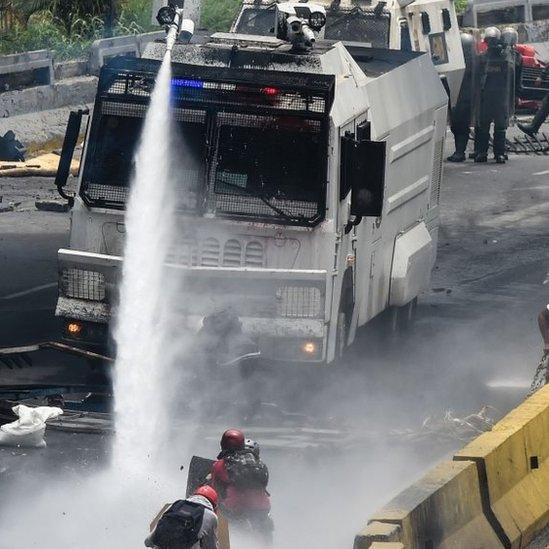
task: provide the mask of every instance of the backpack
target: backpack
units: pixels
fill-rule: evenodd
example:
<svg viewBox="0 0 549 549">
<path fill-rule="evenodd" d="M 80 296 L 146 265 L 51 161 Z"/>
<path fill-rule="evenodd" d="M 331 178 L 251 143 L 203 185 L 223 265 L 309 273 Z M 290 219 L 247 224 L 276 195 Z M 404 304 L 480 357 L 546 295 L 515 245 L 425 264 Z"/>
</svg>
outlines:
<svg viewBox="0 0 549 549">
<path fill-rule="evenodd" d="M 158 523 L 152 537 L 153 544 L 160 549 L 189 549 L 199 541 L 198 535 L 201 529 L 204 515 L 204 507 L 200 504 L 183 500 L 178 500 L 163 514 Z"/>
<path fill-rule="evenodd" d="M 237 489 L 266 489 L 269 478 L 268 468 L 261 460 L 256 458 L 251 452 L 241 452 L 225 456 L 225 464 L 229 480 Z"/>
</svg>

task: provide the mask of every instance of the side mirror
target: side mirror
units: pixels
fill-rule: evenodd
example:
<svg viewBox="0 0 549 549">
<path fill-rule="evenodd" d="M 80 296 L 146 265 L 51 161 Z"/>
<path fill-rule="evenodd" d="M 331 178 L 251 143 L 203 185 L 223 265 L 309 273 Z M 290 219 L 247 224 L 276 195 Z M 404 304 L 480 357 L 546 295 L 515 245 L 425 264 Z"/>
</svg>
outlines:
<svg viewBox="0 0 549 549">
<path fill-rule="evenodd" d="M 89 110 L 85 110 L 71 111 L 69 117 L 58 168 L 56 175 L 55 182 L 56 187 L 60 196 L 67 200 L 71 208 L 74 203 L 74 195 L 66 193 L 64 189 L 66 185 L 70 171 L 73 156 L 80 132 L 82 120 L 82 116 L 89 114 Z"/>
<path fill-rule="evenodd" d="M 345 193 L 342 198 L 351 190 L 351 215 L 359 218 L 368 216 L 375 217 L 381 217 L 383 208 L 385 179 L 386 143 L 367 140 L 357 140 L 351 135 L 347 135 L 342 138 L 342 155 L 340 195 Z"/>
</svg>

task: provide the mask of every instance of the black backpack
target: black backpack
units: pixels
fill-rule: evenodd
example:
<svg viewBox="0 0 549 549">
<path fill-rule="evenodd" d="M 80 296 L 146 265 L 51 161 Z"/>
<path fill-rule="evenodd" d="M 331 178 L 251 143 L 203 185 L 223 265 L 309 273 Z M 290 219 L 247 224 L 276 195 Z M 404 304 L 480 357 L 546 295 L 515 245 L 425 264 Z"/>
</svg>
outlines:
<svg viewBox="0 0 549 549">
<path fill-rule="evenodd" d="M 256 458 L 251 452 L 239 452 L 225 457 L 225 465 L 230 482 L 237 488 L 242 489 L 266 489 L 269 478 L 268 468 L 261 460 Z"/>
<path fill-rule="evenodd" d="M 200 504 L 183 500 L 178 500 L 163 514 L 158 523 L 151 540 L 158 549 L 189 549 L 200 540 L 198 537 L 202 524 L 204 515 L 204 507 Z"/>
</svg>

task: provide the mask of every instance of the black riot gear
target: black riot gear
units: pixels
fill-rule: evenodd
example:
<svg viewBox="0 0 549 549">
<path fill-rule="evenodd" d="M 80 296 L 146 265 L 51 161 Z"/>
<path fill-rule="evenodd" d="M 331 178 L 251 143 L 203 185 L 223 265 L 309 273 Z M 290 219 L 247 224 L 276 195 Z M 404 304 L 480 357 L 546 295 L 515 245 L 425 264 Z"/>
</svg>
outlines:
<svg viewBox="0 0 549 549">
<path fill-rule="evenodd" d="M 477 121 L 475 135 L 475 162 L 486 162 L 489 142 L 490 125 L 494 123 L 493 144 L 494 156 L 497 163 L 504 163 L 506 158 L 505 144 L 506 140 L 506 132 L 514 103 L 514 95 L 515 81 L 514 70 L 517 59 L 515 49 L 511 47 L 506 47 L 501 41 L 501 32 L 493 27 L 486 29 L 485 41 L 488 47 L 479 57 L 478 76 L 478 96 L 476 100 Z"/>
<path fill-rule="evenodd" d="M 450 114 L 451 122 L 451 130 L 454 136 L 455 144 L 455 152 L 447 160 L 451 162 L 463 162 L 465 159 L 465 153 L 469 137 L 472 112 L 473 90 L 473 80 L 475 72 L 477 57 L 475 40 L 473 36 L 467 33 L 461 33 L 461 41 L 465 62 L 465 70 L 457 102 Z"/>
</svg>

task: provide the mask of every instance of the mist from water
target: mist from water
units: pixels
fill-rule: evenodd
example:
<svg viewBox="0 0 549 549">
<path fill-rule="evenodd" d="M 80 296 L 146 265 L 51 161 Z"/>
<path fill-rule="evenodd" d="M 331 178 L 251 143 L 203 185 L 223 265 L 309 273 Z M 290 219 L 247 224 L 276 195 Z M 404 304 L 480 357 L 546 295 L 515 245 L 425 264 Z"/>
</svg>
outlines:
<svg viewBox="0 0 549 549">
<path fill-rule="evenodd" d="M 165 352 L 168 345 L 166 326 L 171 296 L 165 281 L 165 263 L 169 252 L 174 223 L 172 188 L 170 182 L 172 121 L 170 113 L 171 59 L 168 52 L 159 71 L 144 124 L 135 162 L 135 173 L 125 216 L 126 238 L 117 325 L 114 332 L 117 349 L 114 380 L 116 435 L 114 445 L 114 467 L 134 473 L 144 467 L 149 468 L 162 444 L 168 423 L 164 398 L 165 380 L 168 363 Z"/>
</svg>

